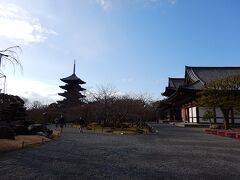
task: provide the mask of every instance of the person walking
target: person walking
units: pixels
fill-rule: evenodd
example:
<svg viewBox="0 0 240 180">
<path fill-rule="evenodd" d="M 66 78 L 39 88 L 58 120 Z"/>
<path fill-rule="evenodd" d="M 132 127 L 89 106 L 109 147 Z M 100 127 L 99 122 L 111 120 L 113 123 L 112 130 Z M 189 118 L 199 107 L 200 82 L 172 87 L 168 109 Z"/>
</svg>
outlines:
<svg viewBox="0 0 240 180">
<path fill-rule="evenodd" d="M 59 118 L 57 116 L 54 121 L 56 129 L 58 128 L 58 124 Z"/>
<path fill-rule="evenodd" d="M 58 121 L 58 122 L 60 126 L 60 132 L 62 133 L 64 125 L 65 125 L 65 120 L 63 116 L 64 115 L 61 115 Z"/>
<path fill-rule="evenodd" d="M 85 123 L 83 118 L 81 116 L 79 119 L 79 134 L 80 132 L 83 133 L 83 128 Z"/>
</svg>

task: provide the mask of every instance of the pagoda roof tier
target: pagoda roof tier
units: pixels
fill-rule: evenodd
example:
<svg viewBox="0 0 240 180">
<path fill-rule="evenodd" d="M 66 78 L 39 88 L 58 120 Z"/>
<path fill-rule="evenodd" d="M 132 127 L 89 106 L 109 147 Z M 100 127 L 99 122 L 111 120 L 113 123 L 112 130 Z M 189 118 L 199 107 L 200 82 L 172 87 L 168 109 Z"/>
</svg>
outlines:
<svg viewBox="0 0 240 180">
<path fill-rule="evenodd" d="M 76 103 L 79 104 L 84 104 L 84 102 L 79 100 L 72 101 L 66 100 L 68 99 L 64 99 L 60 101 L 56 101 L 59 103 L 57 104 L 64 105 L 72 105 L 70 104 L 75 105 Z"/>
<path fill-rule="evenodd" d="M 73 87 L 73 86 L 72 86 L 68 84 L 67 84 L 63 86 L 58 86 L 61 88 L 65 90 L 69 90 L 73 89 Z M 78 90 L 79 91 L 85 91 L 86 89 L 81 87 L 81 86 L 78 85 L 77 87 L 78 88 L 74 87 L 75 88 Z"/>
<path fill-rule="evenodd" d="M 79 77 L 78 78 L 74 72 L 72 75 L 65 78 L 61 78 L 60 80 L 66 83 L 70 83 L 75 82 L 79 84 L 86 84 L 86 82 L 82 81 Z"/>
<path fill-rule="evenodd" d="M 68 98 L 74 97 L 75 98 L 83 98 L 87 96 L 81 94 L 81 93 L 74 95 L 73 95 L 68 92 L 63 92 L 65 93 L 58 93 L 58 95 Z"/>
<path fill-rule="evenodd" d="M 64 101 L 66 100 L 60 100 L 56 102 L 59 104 L 60 104 Z"/>
</svg>

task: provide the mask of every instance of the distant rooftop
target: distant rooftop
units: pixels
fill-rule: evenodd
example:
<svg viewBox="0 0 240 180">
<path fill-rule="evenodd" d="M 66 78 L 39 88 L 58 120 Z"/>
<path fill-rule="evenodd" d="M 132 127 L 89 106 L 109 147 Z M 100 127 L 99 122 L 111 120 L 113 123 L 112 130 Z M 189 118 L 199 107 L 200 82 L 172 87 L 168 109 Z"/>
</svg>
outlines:
<svg viewBox="0 0 240 180">
<path fill-rule="evenodd" d="M 175 88 L 179 88 L 179 86 L 183 85 L 184 81 L 184 78 L 169 78 L 169 83 L 168 87 Z"/>
</svg>

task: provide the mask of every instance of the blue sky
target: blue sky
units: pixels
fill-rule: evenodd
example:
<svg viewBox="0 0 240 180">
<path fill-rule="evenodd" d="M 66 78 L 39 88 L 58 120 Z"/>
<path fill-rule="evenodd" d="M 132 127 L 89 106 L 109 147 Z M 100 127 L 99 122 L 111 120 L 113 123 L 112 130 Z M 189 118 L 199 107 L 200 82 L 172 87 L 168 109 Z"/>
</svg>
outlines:
<svg viewBox="0 0 240 180">
<path fill-rule="evenodd" d="M 19 70 L 14 73 L 10 65 L 1 70 L 7 75 L 7 92 L 26 97 L 32 100 L 39 100 L 45 104 L 61 98 L 56 94 L 63 91 L 57 86 L 64 84 L 58 79 L 71 75 L 73 67 L 73 59 L 77 61 L 76 74 L 87 83 L 84 87 L 92 91 L 99 85 L 111 84 L 121 93 L 147 93 L 157 100 L 161 98 L 161 94 L 167 84 L 168 77 L 184 77 L 184 65 L 195 66 L 239 66 L 240 50 L 240 1 L 234 0 L 114 0 L 0 0 L 0 50 L 15 45 L 19 45 L 23 48 L 20 56 L 24 70 L 22 75 Z"/>
</svg>

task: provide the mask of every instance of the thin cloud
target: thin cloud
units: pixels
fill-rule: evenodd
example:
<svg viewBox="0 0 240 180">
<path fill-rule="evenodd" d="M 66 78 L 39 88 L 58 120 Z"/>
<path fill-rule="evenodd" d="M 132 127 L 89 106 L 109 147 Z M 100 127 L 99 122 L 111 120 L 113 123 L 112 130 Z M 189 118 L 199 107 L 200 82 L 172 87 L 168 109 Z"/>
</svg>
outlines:
<svg viewBox="0 0 240 180">
<path fill-rule="evenodd" d="M 172 4 L 170 5 L 175 5 L 177 1 L 178 0 L 168 0 L 168 3 Z"/>
<path fill-rule="evenodd" d="M 96 0 L 96 1 L 99 5 L 101 7 L 105 10 L 107 10 L 111 8 L 112 6 L 112 0 Z"/>
<path fill-rule="evenodd" d="M 0 22 L 1 26 L 0 31 L 0 36 L 16 41 L 20 43 L 36 43 L 43 42 L 47 39 L 47 35 L 57 35 L 57 34 L 54 30 L 48 29 L 42 26 L 37 18 L 33 18 L 31 14 L 27 11 L 19 6 L 18 6 L 14 4 L 6 4 L 0 3 Z"/>
<path fill-rule="evenodd" d="M 43 103 L 44 104 L 48 104 L 56 101 L 62 99 L 57 93 L 61 92 L 61 90 L 58 86 L 39 81 L 33 80 L 26 80 L 24 79 L 12 78 L 11 77 L 7 79 L 7 93 L 20 96 L 21 97 L 23 97 L 27 99 L 31 102 L 35 101 L 39 101 Z M 17 89 L 15 88 L 18 87 Z"/>
<path fill-rule="evenodd" d="M 123 78 L 117 81 L 117 82 L 124 83 L 130 83 L 134 81 L 134 78 L 130 77 L 131 78 Z"/>
<path fill-rule="evenodd" d="M 166 3 L 170 5 L 175 5 L 177 1 L 178 0 L 130 0 L 132 1 L 126 0 L 96 0 L 96 2 L 102 9 L 107 10 L 111 9 L 114 6 L 116 6 L 120 4 L 125 4 L 129 5 L 133 4 L 137 6 L 152 7 L 157 6 L 163 3 Z"/>
<path fill-rule="evenodd" d="M 175 5 L 177 1 L 178 0 L 135 0 L 138 1 L 144 1 L 144 6 L 147 7 L 152 7 L 160 5 L 166 3 L 164 4 Z"/>
</svg>

